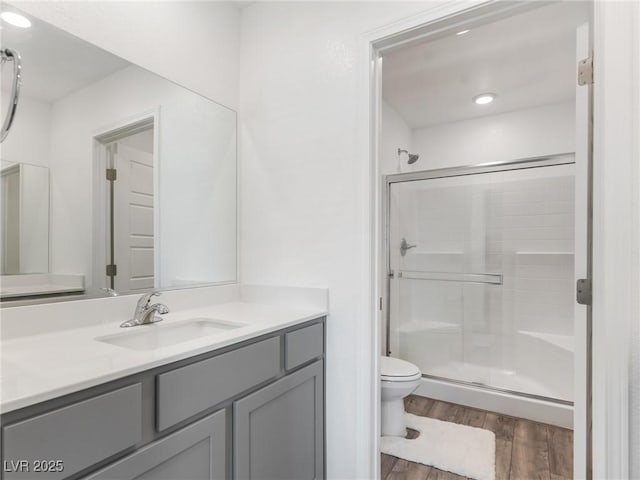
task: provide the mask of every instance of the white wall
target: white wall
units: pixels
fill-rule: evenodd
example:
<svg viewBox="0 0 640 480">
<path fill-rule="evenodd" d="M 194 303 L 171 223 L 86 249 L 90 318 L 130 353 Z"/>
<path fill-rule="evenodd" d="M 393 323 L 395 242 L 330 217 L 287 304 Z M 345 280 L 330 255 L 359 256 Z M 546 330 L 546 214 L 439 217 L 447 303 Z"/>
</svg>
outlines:
<svg viewBox="0 0 640 480">
<path fill-rule="evenodd" d="M 20 208 L 20 273 L 43 273 L 49 271 L 49 214 L 50 210 L 49 179 L 49 169 L 30 165 L 21 165 Z"/>
<path fill-rule="evenodd" d="M 367 156 L 355 132 L 368 121 L 357 114 L 364 94 L 358 77 L 365 70 L 366 52 L 359 47 L 364 33 L 427 7 L 425 3 L 378 2 L 255 2 L 243 11 L 240 79 L 241 83 L 242 211 L 242 276 L 244 282 L 274 284 L 317 285 L 329 287 L 331 302 L 327 333 L 327 476 L 331 479 L 371 478 L 371 451 L 375 429 L 369 414 L 375 401 L 368 389 L 370 361 L 362 359 L 362 351 L 371 349 L 370 340 L 376 318 L 364 318 L 370 295 L 369 253 L 362 250 L 369 212 Z"/>
<path fill-rule="evenodd" d="M 437 125 L 412 131 L 412 147 L 415 153 L 420 154 L 420 160 L 412 165 L 405 168 L 406 171 L 472 165 L 490 162 L 505 161 L 575 151 L 575 102 L 565 103 L 548 105 L 496 115 Z"/>
<path fill-rule="evenodd" d="M 164 1 L 81 2 L 73 1 L 17 1 L 8 2 L 22 10 L 73 34 L 119 56 L 235 109 L 237 105 L 238 89 L 238 57 L 240 10 L 230 2 Z"/>
<path fill-rule="evenodd" d="M 51 178 L 52 200 L 51 228 L 52 272 L 85 274 L 89 285 L 95 260 L 99 266 L 102 252 L 93 250 L 93 215 L 102 207 L 99 200 L 92 210 L 97 165 L 93 147 L 93 138 L 139 117 L 159 110 L 158 138 L 159 142 L 158 194 L 160 271 L 159 285 L 165 287 L 190 281 L 211 282 L 235 280 L 236 276 L 236 229 L 235 209 L 236 187 L 235 136 L 235 113 L 136 66 L 130 66 L 54 103 L 52 109 L 52 131 Z"/>
<path fill-rule="evenodd" d="M 51 113 L 50 104 L 22 95 L 19 101 L 19 107 L 10 133 L 0 147 L 0 153 L 2 160 L 6 161 L 44 166 L 48 166 L 50 153 L 50 135 Z M 6 111 L 5 105 L 3 103 L 0 115 L 5 115 Z M 3 90 L 1 97 L 6 99 L 10 96 Z"/>
<path fill-rule="evenodd" d="M 387 102 L 383 100 L 381 105 L 382 109 L 380 131 L 380 148 L 379 155 L 381 166 L 381 171 L 387 173 L 396 173 L 400 171 L 407 171 L 407 156 L 403 154 L 399 164 L 397 150 L 399 148 L 407 150 L 412 153 L 412 131 L 401 117 Z"/>
</svg>

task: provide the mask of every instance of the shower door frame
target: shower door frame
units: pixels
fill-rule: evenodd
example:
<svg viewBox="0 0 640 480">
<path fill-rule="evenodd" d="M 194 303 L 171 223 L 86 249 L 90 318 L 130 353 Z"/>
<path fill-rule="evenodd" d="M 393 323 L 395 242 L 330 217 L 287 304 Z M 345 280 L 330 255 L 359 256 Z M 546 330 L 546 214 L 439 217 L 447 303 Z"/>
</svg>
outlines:
<svg viewBox="0 0 640 480">
<path fill-rule="evenodd" d="M 391 207 L 391 186 L 395 184 L 419 181 L 486 174 L 576 164 L 575 152 L 567 152 L 565 153 L 474 165 L 389 174 L 383 176 L 385 192 L 382 215 L 383 243 L 383 248 L 385 260 L 385 284 L 383 304 L 386 305 L 385 320 L 385 354 L 390 356 L 391 310 L 391 280 L 395 278 L 395 273 L 391 268 L 391 247 L 390 243 Z M 549 402 L 562 405 L 573 406 L 574 402 L 540 395 L 500 388 L 493 386 L 432 375 L 423 373 L 421 377 L 461 385 L 497 392 L 521 396 L 527 398 Z"/>
</svg>

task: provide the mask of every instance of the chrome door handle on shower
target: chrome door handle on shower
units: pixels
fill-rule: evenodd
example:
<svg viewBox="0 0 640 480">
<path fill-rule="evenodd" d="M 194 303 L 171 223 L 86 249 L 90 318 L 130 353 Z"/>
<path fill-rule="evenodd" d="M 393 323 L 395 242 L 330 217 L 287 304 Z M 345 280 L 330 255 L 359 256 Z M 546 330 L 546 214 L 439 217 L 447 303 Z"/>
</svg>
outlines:
<svg viewBox="0 0 640 480">
<path fill-rule="evenodd" d="M 400 250 L 401 256 L 405 256 L 407 251 L 410 249 L 414 248 L 418 245 L 413 245 L 409 244 L 405 238 L 402 238 L 400 246 Z"/>
<path fill-rule="evenodd" d="M 0 144 L 4 141 L 7 136 L 13 122 L 16 114 L 19 97 L 21 82 L 22 68 L 21 55 L 15 50 L 7 48 L 0 50 L 1 63 L 3 64 L 9 61 L 13 61 L 14 66 L 13 70 L 14 74 L 11 91 L 11 98 L 5 119 L 4 120 L 0 134 Z"/>
</svg>

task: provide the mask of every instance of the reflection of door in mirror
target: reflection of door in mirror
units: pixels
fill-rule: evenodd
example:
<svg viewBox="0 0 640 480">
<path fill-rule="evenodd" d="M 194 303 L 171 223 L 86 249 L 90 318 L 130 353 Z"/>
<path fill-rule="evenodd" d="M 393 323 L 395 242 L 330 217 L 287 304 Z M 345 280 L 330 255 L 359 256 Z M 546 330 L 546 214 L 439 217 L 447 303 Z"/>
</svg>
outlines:
<svg viewBox="0 0 640 480">
<path fill-rule="evenodd" d="M 16 164 L 11 164 L 1 170 L 1 174 L 2 208 L 0 208 L 2 236 L 1 240 L 2 244 L 0 262 L 0 272 L 3 274 L 15 274 L 20 273 L 19 258 L 20 251 L 19 238 L 19 208 L 20 186 L 20 165 Z"/>
<path fill-rule="evenodd" d="M 107 145 L 109 163 L 106 177 L 108 184 L 108 233 L 108 262 L 105 271 L 108 286 L 121 293 L 147 290 L 154 287 L 154 159 L 153 124 L 141 131 L 137 130 L 133 133 L 126 133 Z"/>
</svg>

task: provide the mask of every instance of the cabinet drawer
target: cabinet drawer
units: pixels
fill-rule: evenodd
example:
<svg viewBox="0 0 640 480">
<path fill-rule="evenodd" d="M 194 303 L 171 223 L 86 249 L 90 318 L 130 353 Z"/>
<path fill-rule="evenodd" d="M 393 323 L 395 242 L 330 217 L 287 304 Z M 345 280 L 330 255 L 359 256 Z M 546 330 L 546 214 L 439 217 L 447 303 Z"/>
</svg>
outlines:
<svg viewBox="0 0 640 480">
<path fill-rule="evenodd" d="M 278 375 L 280 371 L 280 337 L 274 337 L 236 350 L 164 373 L 157 376 L 157 429 L 161 431 L 200 412 L 212 407 L 250 388 Z"/>
<path fill-rule="evenodd" d="M 319 323 L 287 333 L 285 337 L 285 368 L 289 370 L 321 356 L 324 350 L 324 337 L 323 324 Z"/>
<path fill-rule="evenodd" d="M 67 477 L 140 442 L 142 434 L 142 385 L 138 383 L 25 420 L 3 428 L 3 461 L 8 462 L 26 460 L 30 471 L 4 471 L 4 480 L 23 479 L 36 480 L 40 478 L 50 480 Z M 59 461 L 64 471 L 38 473 L 34 471 L 35 462 L 44 460 Z M 20 470 L 14 467 L 9 470 Z"/>
<path fill-rule="evenodd" d="M 226 411 L 222 410 L 171 434 L 147 446 L 87 477 L 83 480 L 107 480 L 178 479 L 220 480 L 227 478 L 226 469 L 227 444 L 226 421 Z"/>
</svg>

